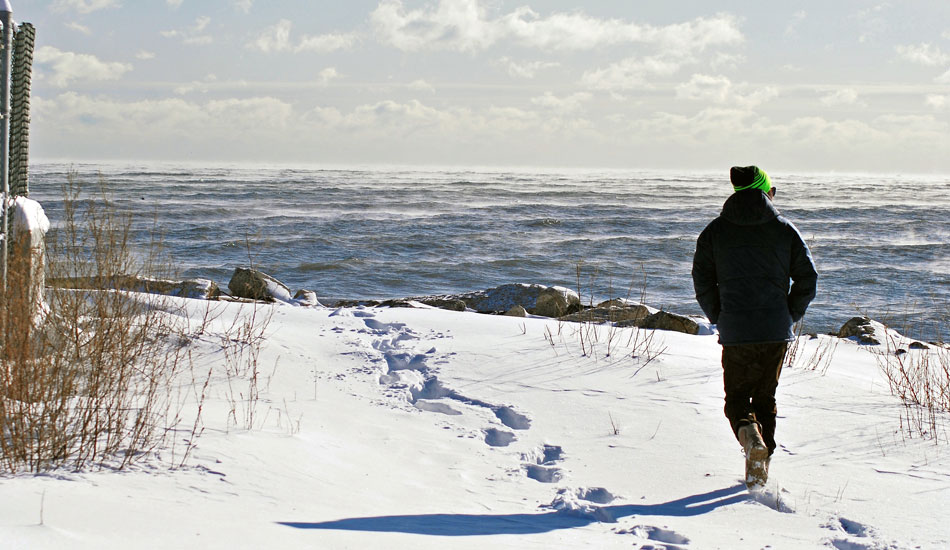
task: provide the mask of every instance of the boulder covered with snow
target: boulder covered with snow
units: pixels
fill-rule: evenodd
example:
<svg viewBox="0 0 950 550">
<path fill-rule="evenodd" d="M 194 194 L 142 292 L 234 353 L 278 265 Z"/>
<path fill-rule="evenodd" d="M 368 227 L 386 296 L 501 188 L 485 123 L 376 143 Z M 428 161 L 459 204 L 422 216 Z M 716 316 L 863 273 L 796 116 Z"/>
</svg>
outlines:
<svg viewBox="0 0 950 550">
<path fill-rule="evenodd" d="M 562 287 L 531 284 L 516 283 L 503 285 L 493 288 L 459 295 L 455 298 L 463 300 L 468 308 L 484 313 L 499 313 L 506 312 L 519 305 L 523 307 L 531 314 L 549 317 L 558 317 L 577 309 L 580 305 L 579 296 L 573 291 Z"/>
<path fill-rule="evenodd" d="M 640 325 L 643 328 L 673 331 L 687 334 L 696 335 L 700 333 L 700 326 L 697 321 L 687 316 L 677 314 L 664 311 L 659 311 L 643 319 Z"/>
<path fill-rule="evenodd" d="M 122 275 L 113 277 L 68 277 L 52 278 L 47 281 L 48 286 L 69 289 L 102 290 L 118 290 L 171 296 L 194 299 L 203 299 L 212 300 L 220 296 L 220 289 L 216 283 L 208 279 L 196 279 L 176 280 L 151 278 L 132 275 Z"/>
<path fill-rule="evenodd" d="M 316 293 L 312 291 L 303 289 L 297 291 L 293 297 L 292 302 L 296 305 L 307 307 L 318 307 L 322 305 L 318 300 Z"/>
<path fill-rule="evenodd" d="M 293 299 L 289 288 L 277 279 L 261 271 L 239 267 L 235 269 L 229 282 L 228 287 L 232 295 L 236 297 L 256 300 L 289 302 Z"/>
<path fill-rule="evenodd" d="M 880 345 L 886 341 L 887 333 L 887 329 L 883 324 L 866 317 L 853 317 L 846 322 L 838 332 L 837 336 L 840 338 L 852 339 L 862 344 L 869 345 Z"/>
<path fill-rule="evenodd" d="M 645 305 L 618 299 L 603 302 L 592 308 L 586 309 L 560 317 L 561 320 L 572 322 L 592 322 L 596 323 L 609 322 L 617 323 L 622 322 L 636 323 L 658 311 Z"/>
<path fill-rule="evenodd" d="M 640 319 L 633 319 L 617 323 L 617 326 L 625 327 L 634 326 L 647 329 L 662 330 L 678 332 L 693 335 L 707 335 L 713 332 L 710 326 L 701 318 L 677 314 L 661 310 Z"/>
</svg>

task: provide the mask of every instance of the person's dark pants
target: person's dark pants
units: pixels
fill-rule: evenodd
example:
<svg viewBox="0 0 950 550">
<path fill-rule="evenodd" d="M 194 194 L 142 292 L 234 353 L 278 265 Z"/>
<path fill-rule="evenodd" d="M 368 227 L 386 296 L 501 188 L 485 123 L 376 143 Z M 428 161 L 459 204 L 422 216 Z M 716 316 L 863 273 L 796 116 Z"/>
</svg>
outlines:
<svg viewBox="0 0 950 550">
<path fill-rule="evenodd" d="M 777 410 L 775 395 L 788 344 L 787 342 L 774 343 L 731 345 L 723 345 L 722 362 L 724 379 L 725 399 L 724 411 L 737 438 L 740 426 L 752 422 L 758 422 L 764 440 L 771 456 L 776 447 L 774 436 L 775 432 Z"/>
</svg>

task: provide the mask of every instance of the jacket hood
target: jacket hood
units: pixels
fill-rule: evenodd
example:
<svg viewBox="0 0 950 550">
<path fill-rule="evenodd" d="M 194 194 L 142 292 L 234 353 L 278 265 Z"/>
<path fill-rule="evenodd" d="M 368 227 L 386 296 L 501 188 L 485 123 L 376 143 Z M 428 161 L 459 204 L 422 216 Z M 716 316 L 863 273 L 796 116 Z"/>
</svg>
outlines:
<svg viewBox="0 0 950 550">
<path fill-rule="evenodd" d="M 739 225 L 758 225 L 766 223 L 781 215 L 766 195 L 758 189 L 750 189 L 736 192 L 725 202 L 720 216 L 727 221 Z"/>
</svg>

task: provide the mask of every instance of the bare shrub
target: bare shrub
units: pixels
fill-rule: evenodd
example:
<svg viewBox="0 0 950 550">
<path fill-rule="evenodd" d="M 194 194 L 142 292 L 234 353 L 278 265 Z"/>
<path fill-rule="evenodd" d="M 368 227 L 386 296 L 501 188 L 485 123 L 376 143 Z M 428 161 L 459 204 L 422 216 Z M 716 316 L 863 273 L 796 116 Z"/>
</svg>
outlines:
<svg viewBox="0 0 950 550">
<path fill-rule="evenodd" d="M 569 323 L 573 336 L 579 344 L 582 356 L 597 359 L 600 355 L 607 359 L 619 356 L 633 358 L 640 365 L 634 374 L 664 353 L 667 349 L 657 339 L 655 330 L 642 328 L 636 325 L 621 327 L 617 325 L 618 317 L 609 313 L 606 319 L 594 315 L 595 303 L 595 288 L 599 271 L 595 266 L 585 273 L 583 262 L 577 262 L 576 268 L 577 293 L 581 298 L 583 310 L 579 313 L 580 321 Z M 608 283 L 609 302 L 622 303 L 630 303 L 635 290 L 639 286 L 639 304 L 645 303 L 647 283 L 646 273 L 641 264 L 641 276 L 631 280 L 624 296 L 614 296 L 612 284 Z M 555 335 L 547 328 L 544 337 L 556 350 Z M 562 334 L 563 322 L 559 319 L 558 336 Z M 585 292 L 585 284 L 589 291 Z"/>
<path fill-rule="evenodd" d="M 941 432 L 947 442 L 945 426 L 950 414 L 950 347 L 945 343 L 920 344 L 909 340 L 889 329 L 884 347 L 877 355 L 878 363 L 887 378 L 891 393 L 901 399 L 904 406 L 901 418 L 901 429 L 909 437 L 918 436 L 939 443 Z"/>
<path fill-rule="evenodd" d="M 242 315 L 236 317 L 230 327 L 221 334 L 221 347 L 224 355 L 227 380 L 226 398 L 230 406 L 227 423 L 246 430 L 254 429 L 256 411 L 260 396 L 261 373 L 259 360 L 261 349 L 266 339 L 267 328 L 273 315 L 273 306 L 267 305 L 262 306 L 256 302 L 250 305 L 251 312 L 242 311 Z"/>
<path fill-rule="evenodd" d="M 824 375 L 830 367 L 840 339 L 836 337 L 803 334 L 804 321 L 802 320 L 796 326 L 794 330 L 796 337 L 790 344 L 786 353 L 784 366 L 814 371 Z"/>
<path fill-rule="evenodd" d="M 188 365 L 186 323 L 164 311 L 174 306 L 162 303 L 162 297 L 108 290 L 118 278 L 129 275 L 152 275 L 158 264 L 155 246 L 138 254 L 133 253 L 130 218 L 115 212 L 102 185 L 96 199 L 80 199 L 81 186 L 72 174 L 63 188 L 63 215 L 47 237 L 47 273 L 53 278 L 82 277 L 97 282 L 92 289 L 47 288 L 45 312 L 37 316 L 29 305 L 30 295 L 19 290 L 26 273 L 22 264 L 11 257 L 9 283 L 3 291 L 0 306 L 0 329 L 3 337 L 0 370 L 0 468 L 9 472 L 24 470 L 37 472 L 67 466 L 78 470 L 89 466 L 123 468 L 162 444 L 170 407 L 170 391 L 174 378 Z"/>
</svg>

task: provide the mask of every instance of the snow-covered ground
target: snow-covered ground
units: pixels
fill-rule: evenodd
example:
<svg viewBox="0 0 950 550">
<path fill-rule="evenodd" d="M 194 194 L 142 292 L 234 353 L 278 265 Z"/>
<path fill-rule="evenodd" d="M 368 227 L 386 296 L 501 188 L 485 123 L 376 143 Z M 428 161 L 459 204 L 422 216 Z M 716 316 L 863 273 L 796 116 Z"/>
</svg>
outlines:
<svg viewBox="0 0 950 550">
<path fill-rule="evenodd" d="M 0 548 L 159 548 L 476 548 L 859 549 L 950 548 L 950 526 L 943 516 L 950 505 L 950 463 L 946 445 L 905 437 L 899 429 L 903 405 L 891 395 L 871 347 L 841 340 L 830 363 L 815 364 L 815 349 L 831 349 L 829 336 L 806 342 L 797 365 L 784 370 L 779 388 L 778 448 L 767 489 L 751 496 L 742 483 L 743 459 L 722 412 L 722 390 L 717 337 L 659 332 L 631 358 L 633 329 L 615 332 L 600 326 L 591 352 L 591 332 L 577 332 L 582 325 L 427 309 L 337 309 L 274 306 L 259 359 L 258 400 L 246 379 L 228 374 L 220 337 L 252 305 L 215 302 L 216 320 L 192 341 L 197 392 L 184 388 L 193 400 L 210 368 L 213 374 L 200 415 L 205 429 L 183 467 L 168 468 L 182 458 L 192 427 L 185 422 L 158 459 L 125 470 L 0 477 Z M 208 303 L 182 299 L 196 324 Z M 183 417 L 196 412 L 192 403 L 182 411 Z"/>
</svg>

